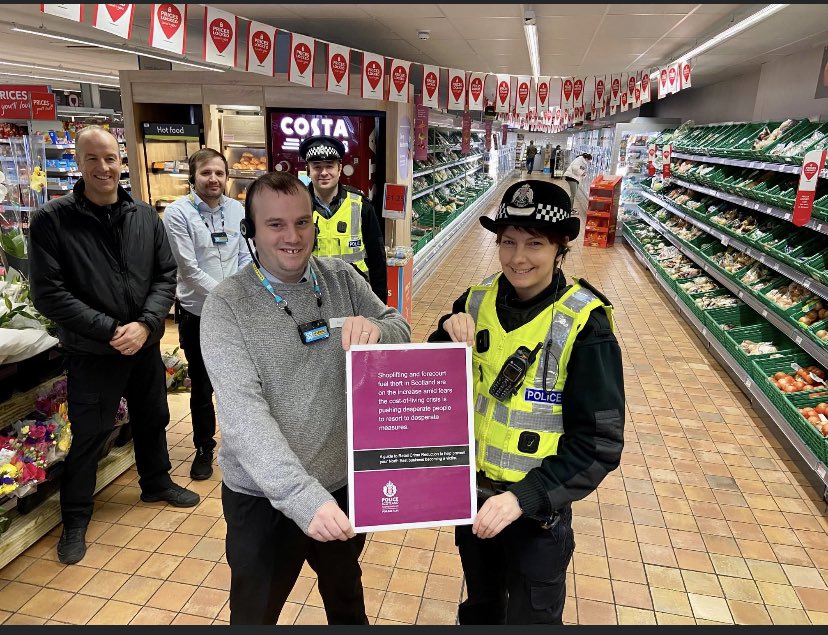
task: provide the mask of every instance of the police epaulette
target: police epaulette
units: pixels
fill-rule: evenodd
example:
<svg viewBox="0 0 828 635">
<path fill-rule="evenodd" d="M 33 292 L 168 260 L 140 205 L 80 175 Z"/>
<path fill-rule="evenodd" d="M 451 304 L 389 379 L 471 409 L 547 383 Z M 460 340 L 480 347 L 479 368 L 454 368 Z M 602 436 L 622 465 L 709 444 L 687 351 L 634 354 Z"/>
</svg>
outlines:
<svg viewBox="0 0 828 635">
<path fill-rule="evenodd" d="M 366 198 L 364 193 L 359 189 L 349 185 L 344 185 L 343 183 L 342 188 L 345 190 L 359 195 L 363 198 Z"/>
<path fill-rule="evenodd" d="M 577 281 L 581 286 L 587 289 L 597 296 L 604 304 L 609 306 L 613 306 L 606 296 L 594 287 L 586 280 L 586 279 L 582 278 Z"/>
</svg>

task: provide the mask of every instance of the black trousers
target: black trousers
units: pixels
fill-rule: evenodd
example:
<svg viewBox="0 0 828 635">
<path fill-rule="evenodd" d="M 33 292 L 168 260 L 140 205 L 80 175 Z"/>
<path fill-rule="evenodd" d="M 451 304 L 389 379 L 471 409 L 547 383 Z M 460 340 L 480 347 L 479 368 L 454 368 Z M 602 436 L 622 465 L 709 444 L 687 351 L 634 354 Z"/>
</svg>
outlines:
<svg viewBox="0 0 828 635">
<path fill-rule="evenodd" d="M 521 518 L 511 524 L 495 537 L 490 539 L 480 539 L 473 534 L 471 524 L 456 527 L 455 542 L 459 549 L 467 587 L 467 599 L 460 604 L 458 614 L 460 624 L 561 624 L 566 595 L 566 571 L 575 547 L 571 521 L 572 517 L 571 506 L 562 510 L 559 522 L 552 529 L 543 529 L 538 521 Z"/>
<path fill-rule="evenodd" d="M 212 398 L 214 391 L 203 360 L 200 343 L 200 316 L 191 313 L 179 307 L 179 341 L 188 363 L 188 374 L 191 381 L 190 403 L 193 431 L 193 441 L 195 449 L 201 448 L 206 451 L 213 451 L 216 446 L 215 438 L 216 428 L 216 416 Z"/>
<path fill-rule="evenodd" d="M 318 542 L 308 537 L 294 522 L 272 507 L 268 499 L 237 493 L 222 484 L 223 511 L 227 526 L 226 543 L 227 560 L 231 570 L 230 624 L 275 624 L 283 606 L 297 579 L 305 559 L 317 574 L 319 587 L 329 624 L 368 624 L 365 608 L 360 566 L 358 560 L 366 540 L 365 533 L 346 541 Z M 332 493 L 341 508 L 347 511 L 347 488 L 342 488 Z"/>
<path fill-rule="evenodd" d="M 122 396 L 127 399 L 140 488 L 145 492 L 158 492 L 172 485 L 171 470 L 165 431 L 169 420 L 164 367 L 160 354 L 160 343 L 143 348 L 134 356 L 114 355 L 79 355 L 67 357 L 68 384 L 67 389 L 68 412 L 73 437 L 61 477 L 60 503 L 63 523 L 67 528 L 86 526 L 92 516 L 97 467 L 102 449 L 113 431 L 116 413 Z"/>
</svg>

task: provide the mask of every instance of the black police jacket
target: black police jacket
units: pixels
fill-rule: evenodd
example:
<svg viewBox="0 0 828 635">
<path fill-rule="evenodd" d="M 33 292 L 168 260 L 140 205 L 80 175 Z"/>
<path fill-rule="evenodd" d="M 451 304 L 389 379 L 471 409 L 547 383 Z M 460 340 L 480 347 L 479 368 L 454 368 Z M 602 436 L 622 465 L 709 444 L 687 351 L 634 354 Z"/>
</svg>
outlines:
<svg viewBox="0 0 828 635">
<path fill-rule="evenodd" d="M 385 253 L 384 234 L 374 207 L 369 199 L 360 190 L 339 183 L 337 194 L 331 203 L 330 208 L 334 213 L 341 206 L 346 190 L 361 196 L 363 201 L 361 211 L 361 230 L 366 253 L 365 262 L 368 268 L 369 282 L 374 292 L 385 305 L 388 301 L 386 257 Z M 325 215 L 317 203 L 313 188 L 313 184 L 309 182 L 308 187 L 315 208 L 320 214 Z M 362 275 L 364 273 L 357 269 Z"/>
<path fill-rule="evenodd" d="M 593 310 L 587 323 L 575 341 L 567 369 L 567 377 L 562 394 L 564 434 L 559 443 L 557 455 L 546 457 L 539 466 L 530 470 L 522 480 L 507 487 L 517 496 L 523 512 L 530 514 L 547 514 L 591 494 L 607 474 L 618 467 L 623 449 L 625 401 L 621 351 L 605 312 L 599 308 Z M 548 287 L 534 298 L 524 302 L 518 299 L 512 286 L 504 276 L 499 277 L 496 311 L 501 324 L 508 333 L 532 320 L 567 290 L 565 277 L 559 271 Z M 468 290 L 453 303 L 452 313 L 440 318 L 438 329 L 429 336 L 428 342 L 451 341 L 442 324 L 453 314 L 465 311 Z"/>
<path fill-rule="evenodd" d="M 49 201 L 31 216 L 29 236 L 30 279 L 33 302 L 38 311 L 57 324 L 59 338 L 67 354 L 120 354 L 109 343 L 117 326 L 136 321 L 145 324 L 151 330 L 144 347 L 157 343 L 164 333 L 165 319 L 174 300 L 177 270 L 163 225 L 156 211 L 144 202 L 136 201 L 119 185 L 118 202 L 108 208 L 95 205 L 84 196 L 84 184 L 81 178 L 70 194 Z"/>
</svg>

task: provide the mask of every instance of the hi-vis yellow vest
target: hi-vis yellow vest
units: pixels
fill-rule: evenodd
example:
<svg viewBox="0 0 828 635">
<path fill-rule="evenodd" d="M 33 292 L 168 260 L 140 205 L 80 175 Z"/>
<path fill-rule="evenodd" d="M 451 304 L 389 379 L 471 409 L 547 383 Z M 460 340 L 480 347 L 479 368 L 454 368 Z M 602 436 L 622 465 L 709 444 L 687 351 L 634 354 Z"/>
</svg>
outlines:
<svg viewBox="0 0 828 635">
<path fill-rule="evenodd" d="M 362 197 L 345 189 L 345 197 L 340 206 L 329 220 L 314 210 L 314 223 L 318 226 L 317 247 L 314 251 L 314 255 L 322 257 L 338 257 L 349 263 L 353 264 L 359 269 L 367 274 L 368 268 L 365 259 L 365 248 L 361 228 Z"/>
<path fill-rule="evenodd" d="M 614 331 L 612 307 L 576 281 L 560 298 L 531 321 L 508 333 L 501 327 L 496 310 L 498 278 L 503 274 L 499 273 L 470 288 L 465 309 L 475 319 L 476 333 L 488 329 L 490 348 L 482 353 L 472 349 L 475 409 L 476 468 L 494 481 L 519 482 L 529 470 L 540 465 L 544 457 L 557 454 L 559 440 L 563 434 L 562 395 L 574 340 L 587 322 L 591 311 L 598 307 L 603 307 Z M 502 403 L 489 394 L 489 389 L 506 360 L 522 345 L 532 351 L 542 341 L 543 346 L 532 363 L 518 392 Z M 525 431 L 536 441 L 523 451 L 519 448 L 519 440 Z M 545 373 L 547 391 L 543 391 Z"/>
</svg>

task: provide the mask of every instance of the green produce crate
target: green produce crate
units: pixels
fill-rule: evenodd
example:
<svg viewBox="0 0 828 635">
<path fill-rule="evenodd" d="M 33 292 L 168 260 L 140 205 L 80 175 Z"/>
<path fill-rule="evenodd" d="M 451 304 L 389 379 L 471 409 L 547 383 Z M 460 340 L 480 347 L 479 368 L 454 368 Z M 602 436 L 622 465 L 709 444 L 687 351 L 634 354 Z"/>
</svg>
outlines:
<svg viewBox="0 0 828 635">
<path fill-rule="evenodd" d="M 762 161 L 767 160 L 766 152 L 768 148 L 766 147 L 760 150 L 754 150 L 753 145 L 762 129 L 766 127 L 772 134 L 783 122 L 781 121 L 771 121 L 773 122 L 757 123 L 757 128 L 753 130 L 751 138 L 743 140 L 738 146 L 734 148 L 736 158 L 759 160 Z"/>
<path fill-rule="evenodd" d="M 821 331 L 828 331 L 828 318 L 823 320 L 815 323 L 808 329 L 809 334 L 811 334 L 814 340 L 821 345 L 828 348 L 828 339 L 822 339 L 817 336 L 817 333 Z"/>
<path fill-rule="evenodd" d="M 717 156 L 728 156 L 733 149 L 742 142 L 745 135 L 749 134 L 750 129 L 753 124 L 741 124 L 737 125 L 728 126 L 722 133 L 712 140 L 706 145 L 709 154 Z"/>
<path fill-rule="evenodd" d="M 748 355 L 744 353 L 740 346 L 743 341 L 748 340 L 755 342 L 771 342 L 776 346 L 778 354 L 798 350 L 797 346 L 780 331 L 768 323 L 741 327 L 726 332 L 726 337 L 731 343 L 729 347 L 743 368 L 748 369 L 754 360 L 763 358 L 775 353 L 759 355 Z"/>
<path fill-rule="evenodd" d="M 425 246 L 433 237 L 432 231 L 427 231 L 425 235 L 416 240 L 412 246 L 413 254 L 415 254 Z"/>
<path fill-rule="evenodd" d="M 808 355 L 801 351 L 796 351 L 790 354 L 786 354 L 780 357 L 757 360 L 752 361 L 753 371 L 751 375 L 755 382 L 781 411 L 784 407 L 785 396 L 800 395 L 806 395 L 825 390 L 820 386 L 815 386 L 812 390 L 790 393 L 785 393 L 776 386 L 770 378 L 776 373 L 781 371 L 792 375 L 796 373 L 790 364 L 795 363 L 802 367 L 807 367 L 813 365 L 819 365 Z"/>
<path fill-rule="evenodd" d="M 746 304 L 740 304 L 734 307 L 711 309 L 705 312 L 705 324 L 712 335 L 718 340 L 724 344 L 726 331 L 737 328 L 765 323 L 765 321 L 762 317 Z"/>
<path fill-rule="evenodd" d="M 726 151 L 728 156 L 732 158 L 752 158 L 755 153 L 753 149 L 753 145 L 757 137 L 766 125 L 772 132 L 781 122 L 768 123 L 758 122 L 752 122 L 741 126 L 738 134 L 730 140 L 730 146 Z"/>
<path fill-rule="evenodd" d="M 828 403 L 828 391 L 821 391 L 811 395 L 798 395 L 794 393 L 784 396 L 785 406 L 781 411 L 786 420 L 791 424 L 804 442 L 824 465 L 828 465 L 828 440 L 803 417 L 799 410 L 808 407 L 814 407 L 820 403 Z"/>
<path fill-rule="evenodd" d="M 705 298 L 710 298 L 726 296 L 732 296 L 728 289 L 721 288 L 719 289 L 699 294 L 687 295 L 689 307 L 700 321 L 704 324 L 706 323 L 706 312 L 713 309 L 704 309 L 699 306 L 696 301 Z"/>
<path fill-rule="evenodd" d="M 795 142 L 803 139 L 810 135 L 813 131 L 822 124 L 818 123 L 815 124 L 806 119 L 798 121 L 789 129 L 780 135 L 778 139 L 760 153 L 764 158 L 763 160 L 770 162 L 784 162 L 784 157 L 777 154 L 773 154 L 774 150 L 781 148 L 787 145 L 791 142 Z"/>
<path fill-rule="evenodd" d="M 825 137 L 818 139 L 814 139 L 809 143 L 802 144 L 808 139 L 811 138 L 815 133 L 828 134 L 828 124 L 803 120 L 803 127 L 794 135 L 786 135 L 785 141 L 771 148 L 769 155 L 769 159 L 776 162 L 783 162 L 791 164 L 801 164 L 804 156 L 811 148 L 826 141 Z M 772 153 L 778 148 L 781 150 L 784 146 L 794 143 L 800 148 L 793 153 L 777 154 Z"/>
</svg>

